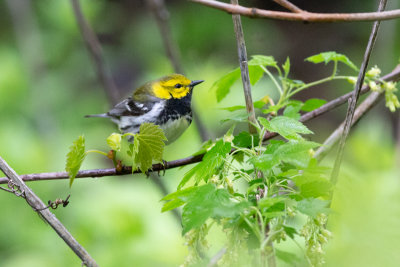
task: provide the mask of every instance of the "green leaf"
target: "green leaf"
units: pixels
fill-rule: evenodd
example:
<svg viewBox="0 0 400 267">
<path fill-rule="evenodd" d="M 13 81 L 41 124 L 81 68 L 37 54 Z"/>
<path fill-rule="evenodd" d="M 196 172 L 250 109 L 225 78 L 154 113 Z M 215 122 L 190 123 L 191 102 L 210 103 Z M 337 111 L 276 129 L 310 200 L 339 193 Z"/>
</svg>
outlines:
<svg viewBox="0 0 400 267">
<path fill-rule="evenodd" d="M 253 86 L 263 77 L 264 73 L 264 71 L 258 66 L 249 65 L 248 67 L 249 71 L 249 76 L 251 85 L 253 85 Z"/>
<path fill-rule="evenodd" d="M 296 233 L 297 235 L 297 230 L 295 228 L 283 225 L 283 227 L 285 231 L 285 232 L 289 237 L 293 239 L 295 235 Z"/>
<path fill-rule="evenodd" d="M 302 101 L 292 100 L 286 107 L 284 110 L 283 115 L 287 117 L 292 118 L 296 120 L 298 120 L 300 117 L 301 116 L 299 112 L 303 105 Z"/>
<path fill-rule="evenodd" d="M 212 218 L 216 219 L 223 218 L 232 218 L 240 214 L 249 204 L 246 202 L 233 202 L 228 191 L 225 189 L 216 189 L 214 185 L 210 184 L 207 184 L 202 186 L 197 187 L 197 189 L 191 196 L 183 209 L 182 218 L 183 234 L 187 233 L 190 229 L 198 228 L 205 223 L 208 218 Z"/>
<path fill-rule="evenodd" d="M 358 72 L 358 68 L 354 65 L 356 64 L 352 63 L 348 57 L 342 54 L 337 53 L 333 51 L 328 51 L 330 52 L 325 52 L 306 58 L 305 60 L 316 64 L 324 62 L 326 64 L 330 62 L 331 61 L 337 62 L 341 62 Z"/>
<path fill-rule="evenodd" d="M 249 133 L 245 131 L 243 131 L 236 135 L 233 140 L 233 144 L 239 147 L 250 148 L 254 145 L 254 146 L 258 144 L 259 143 L 259 139 L 258 135 L 252 135 Z"/>
<path fill-rule="evenodd" d="M 305 214 L 311 217 L 315 217 L 320 213 L 325 213 L 325 214 L 330 212 L 329 205 L 330 201 L 326 200 L 322 200 L 317 198 L 308 198 L 302 200 L 298 202 L 297 207 L 298 210 L 304 214 Z"/>
<path fill-rule="evenodd" d="M 162 157 L 165 145 L 164 141 L 167 140 L 164 134 L 162 129 L 157 125 L 150 123 L 141 124 L 139 133 L 135 135 L 136 143 L 134 140 L 134 147 L 137 152 L 135 158 L 135 162 L 142 172 L 144 173 L 152 167 L 153 161 L 162 161 Z"/>
<path fill-rule="evenodd" d="M 106 139 L 107 143 L 112 150 L 116 151 L 120 151 L 121 147 L 121 134 L 115 133 L 113 133 Z"/>
<path fill-rule="evenodd" d="M 72 146 L 70 146 L 70 150 L 67 155 L 66 163 L 66 167 L 65 168 L 69 175 L 70 179 L 69 186 L 71 187 L 74 180 L 80 168 L 82 163 L 86 156 L 85 149 L 85 141 L 84 136 L 80 136 L 74 141 Z"/>
<path fill-rule="evenodd" d="M 222 110 L 226 110 L 230 112 L 236 111 L 239 110 L 245 109 L 246 107 L 242 105 L 238 105 L 234 106 L 222 108 L 219 108 Z"/>
<path fill-rule="evenodd" d="M 294 119 L 284 116 L 278 116 L 276 117 L 275 117 L 270 121 L 262 117 L 258 118 L 260 122 L 265 128 L 271 132 L 275 132 L 279 134 L 287 139 L 301 139 L 301 138 L 298 134 L 298 133 L 305 134 L 312 134 L 313 132 L 308 129 L 305 125 L 298 121 Z"/>
<path fill-rule="evenodd" d="M 253 65 L 260 66 L 268 66 L 277 67 L 277 63 L 274 58 L 275 57 L 270 56 L 258 55 L 253 55 L 251 60 L 248 63 L 249 66 L 255 66 Z"/>
<path fill-rule="evenodd" d="M 262 171 L 266 171 L 271 169 L 276 165 L 280 163 L 279 159 L 272 154 L 263 154 L 261 155 L 252 157 L 247 161 L 255 166 L 254 167 Z"/>
<path fill-rule="evenodd" d="M 300 261 L 299 257 L 295 254 L 277 249 L 275 247 L 275 254 L 278 258 L 291 266 L 297 266 Z"/>
<path fill-rule="evenodd" d="M 176 199 L 169 201 L 163 205 L 162 210 L 160 211 L 164 212 L 172 210 L 181 206 L 184 204 L 185 204 L 185 202 L 179 199 Z"/>
<path fill-rule="evenodd" d="M 210 90 L 215 90 L 216 92 L 217 101 L 219 102 L 226 97 L 234 83 L 240 78 L 240 70 L 241 69 L 237 68 L 222 77 L 214 83 Z"/>
<path fill-rule="evenodd" d="M 320 144 L 314 142 L 306 141 L 294 141 L 292 140 L 278 147 L 274 153 L 274 157 L 275 157 L 282 161 L 301 167 L 307 167 L 311 158 L 309 150 L 314 148 L 320 146 Z"/>
<path fill-rule="evenodd" d="M 330 194 L 333 187 L 330 181 L 330 173 L 331 169 L 326 167 L 318 166 L 312 166 L 312 161 L 307 168 L 300 170 L 295 171 L 291 176 L 293 176 L 292 180 L 300 190 L 300 195 L 304 198 L 314 197 L 315 198 L 319 197 L 328 198 Z"/>
<path fill-rule="evenodd" d="M 326 103 L 328 102 L 326 100 L 314 98 L 315 99 L 308 99 L 301 108 L 302 112 L 303 111 L 309 112 L 314 110 L 320 107 Z"/>
<path fill-rule="evenodd" d="M 193 168 L 187 172 L 178 186 L 178 189 L 181 189 L 190 179 L 194 178 L 197 185 L 201 180 L 207 181 L 224 163 L 224 159 L 229 152 L 230 154 L 231 146 L 231 142 L 224 142 L 223 140 L 219 140 L 205 155 L 202 161 Z"/>
<path fill-rule="evenodd" d="M 264 101 L 260 100 L 256 101 L 253 103 L 254 108 L 258 108 L 259 109 L 263 108 L 266 104 Z"/>
<path fill-rule="evenodd" d="M 282 66 L 283 69 L 285 74 L 285 77 L 287 77 L 290 71 L 290 60 L 288 56 L 285 62 Z"/>
</svg>

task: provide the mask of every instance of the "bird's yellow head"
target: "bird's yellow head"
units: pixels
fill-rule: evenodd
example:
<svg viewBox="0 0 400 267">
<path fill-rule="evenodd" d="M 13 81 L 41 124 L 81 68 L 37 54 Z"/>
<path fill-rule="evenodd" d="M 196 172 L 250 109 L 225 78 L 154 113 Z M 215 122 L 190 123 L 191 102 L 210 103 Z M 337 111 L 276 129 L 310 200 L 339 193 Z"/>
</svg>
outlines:
<svg viewBox="0 0 400 267">
<path fill-rule="evenodd" d="M 172 75 L 165 76 L 151 83 L 152 94 L 157 97 L 163 99 L 169 99 L 174 98 L 179 99 L 184 97 L 191 92 L 194 86 L 204 81 L 202 80 L 192 81 L 180 74 L 170 74 Z"/>
</svg>

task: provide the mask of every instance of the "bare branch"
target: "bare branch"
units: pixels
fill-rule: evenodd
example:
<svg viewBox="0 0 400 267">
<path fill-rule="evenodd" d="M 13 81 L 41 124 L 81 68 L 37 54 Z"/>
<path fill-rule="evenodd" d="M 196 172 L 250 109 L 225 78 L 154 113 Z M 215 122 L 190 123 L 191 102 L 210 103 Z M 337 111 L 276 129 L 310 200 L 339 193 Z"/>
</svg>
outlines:
<svg viewBox="0 0 400 267">
<path fill-rule="evenodd" d="M 272 0 L 277 3 L 283 7 L 295 13 L 299 13 L 306 12 L 304 11 L 292 3 L 286 0 Z"/>
<path fill-rule="evenodd" d="M 0 169 L 8 178 L 12 182 L 14 186 L 18 187 L 19 191 L 21 192 L 20 196 L 24 197 L 29 205 L 33 208 L 33 210 L 39 213 L 40 215 L 55 231 L 74 252 L 82 261 L 84 265 L 89 266 L 98 266 L 94 259 L 87 252 L 75 239 L 68 231 L 60 221 L 56 218 L 54 214 L 49 211 L 46 206 L 22 180 L 12 168 L 0 157 Z"/>
<path fill-rule="evenodd" d="M 315 110 L 307 113 L 301 116 L 300 121 L 305 122 L 322 115 L 346 102 L 352 95 L 352 91 L 327 103 Z M 79 171 L 76 178 L 88 178 L 95 177 L 114 176 L 132 174 L 132 168 L 128 166 L 124 166 L 120 172 L 117 172 L 115 168 L 103 169 L 96 169 Z M 160 171 L 184 166 L 202 161 L 204 154 L 199 154 L 201 155 L 192 156 L 172 161 L 166 162 L 164 166 L 160 164 L 153 164 L 152 171 Z M 68 179 L 69 177 L 67 172 L 52 172 L 50 173 L 43 173 L 20 175 L 21 179 L 27 182 L 30 181 L 38 181 L 53 180 Z M 398 65 L 392 72 L 382 77 L 382 80 L 387 81 L 396 81 L 400 80 L 400 65 Z M 264 142 L 276 136 L 276 133 L 267 133 L 264 137 Z M 361 94 L 365 93 L 369 91 L 369 86 L 364 86 L 361 91 Z M 2 177 L 0 180 L 0 184 L 4 184 L 8 182 L 7 178 Z M 140 173 L 140 171 L 135 171 L 134 173 Z"/>
<path fill-rule="evenodd" d="M 176 49 L 177 45 L 173 42 L 172 38 L 172 34 L 169 25 L 169 13 L 165 6 L 164 0 L 146 0 L 147 5 L 152 12 L 154 16 L 158 26 L 162 39 L 166 53 L 176 73 L 183 74 L 183 69 L 179 57 L 178 50 Z"/>
<path fill-rule="evenodd" d="M 400 17 L 400 9 L 388 11 L 380 12 L 358 13 L 332 13 L 328 14 L 308 12 L 295 13 L 265 10 L 256 8 L 249 8 L 238 5 L 234 5 L 213 0 L 189 0 L 209 7 L 210 7 L 224 11 L 230 14 L 238 14 L 254 18 L 266 18 L 280 20 L 314 22 L 344 22 L 388 20 L 395 19 Z"/>
<path fill-rule="evenodd" d="M 365 51 L 364 58 L 360 68 L 360 70 L 356 84 L 352 96 L 349 100 L 348 110 L 346 116 L 344 123 L 344 128 L 343 133 L 341 138 L 337 155 L 332 172 L 331 177 L 332 184 L 336 184 L 339 172 L 344 150 L 345 143 L 351 127 L 354 114 L 356 108 L 356 104 L 358 100 L 360 94 L 366 71 L 369 61 L 373 46 L 374 46 L 380 24 L 380 21 L 376 21 L 373 26 L 372 32 L 371 32 L 367 47 Z M 380 2 L 378 10 L 379 12 L 384 10 L 387 2 L 387 0 L 380 0 Z"/>
<path fill-rule="evenodd" d="M 315 152 L 314 158 L 320 161 L 330 152 L 333 147 L 340 139 L 343 134 L 345 125 L 344 121 L 325 141 L 321 147 Z M 382 98 L 382 94 L 376 92 L 372 92 L 357 108 L 355 111 L 351 126 L 354 126 L 361 118 L 363 116 Z"/>
<path fill-rule="evenodd" d="M 119 92 L 111 76 L 108 72 L 102 57 L 102 50 L 98 40 L 95 34 L 86 21 L 84 17 L 79 4 L 79 0 L 71 0 L 75 16 L 80 29 L 87 49 L 90 55 L 96 70 L 99 81 L 101 82 L 105 90 L 107 96 L 110 101 L 113 105 L 117 103 L 120 99 Z"/>
<path fill-rule="evenodd" d="M 169 26 L 169 13 L 165 5 L 164 0 L 146 0 L 147 4 L 149 8 L 152 12 L 156 20 L 163 42 L 166 53 L 170 61 L 173 68 L 176 73 L 184 74 L 181 62 L 179 58 L 178 45 L 173 41 L 172 36 L 171 30 Z M 205 126 L 198 115 L 196 107 L 192 104 L 193 115 L 193 119 L 197 127 L 198 132 L 202 140 L 205 141 L 209 139 L 209 135 L 207 130 Z"/>
<path fill-rule="evenodd" d="M 238 50 L 238 54 L 241 72 L 241 76 L 242 80 L 247 112 L 249 121 L 253 123 L 257 124 L 255 116 L 254 108 L 252 99 L 250 81 L 249 77 L 249 73 L 247 59 L 247 54 L 244 37 L 241 21 L 240 15 L 234 14 L 232 16 L 234 27 Z M 256 129 L 253 125 L 249 123 L 249 133 L 256 133 Z M 231 0 L 231 4 L 238 5 L 238 0 Z"/>
</svg>

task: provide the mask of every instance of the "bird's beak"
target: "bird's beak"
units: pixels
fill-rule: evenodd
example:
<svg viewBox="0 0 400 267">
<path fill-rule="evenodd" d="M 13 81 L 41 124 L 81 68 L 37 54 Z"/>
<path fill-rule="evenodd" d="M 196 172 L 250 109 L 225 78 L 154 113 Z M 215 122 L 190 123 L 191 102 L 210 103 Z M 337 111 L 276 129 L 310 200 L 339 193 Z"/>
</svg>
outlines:
<svg viewBox="0 0 400 267">
<path fill-rule="evenodd" d="M 193 87 L 205 81 L 203 80 L 194 80 L 196 81 L 192 81 L 189 85 L 191 87 Z"/>
</svg>

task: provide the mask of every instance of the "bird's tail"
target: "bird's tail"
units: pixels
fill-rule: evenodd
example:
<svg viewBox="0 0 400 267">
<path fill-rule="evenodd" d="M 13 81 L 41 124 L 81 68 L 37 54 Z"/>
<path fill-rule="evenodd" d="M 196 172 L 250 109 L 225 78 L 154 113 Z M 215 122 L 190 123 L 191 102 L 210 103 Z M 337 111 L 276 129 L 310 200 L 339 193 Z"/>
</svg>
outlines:
<svg viewBox="0 0 400 267">
<path fill-rule="evenodd" d="M 86 118 L 97 117 L 106 118 L 110 118 L 110 117 L 107 113 L 104 113 L 100 114 L 95 114 L 83 116 Z"/>
</svg>

